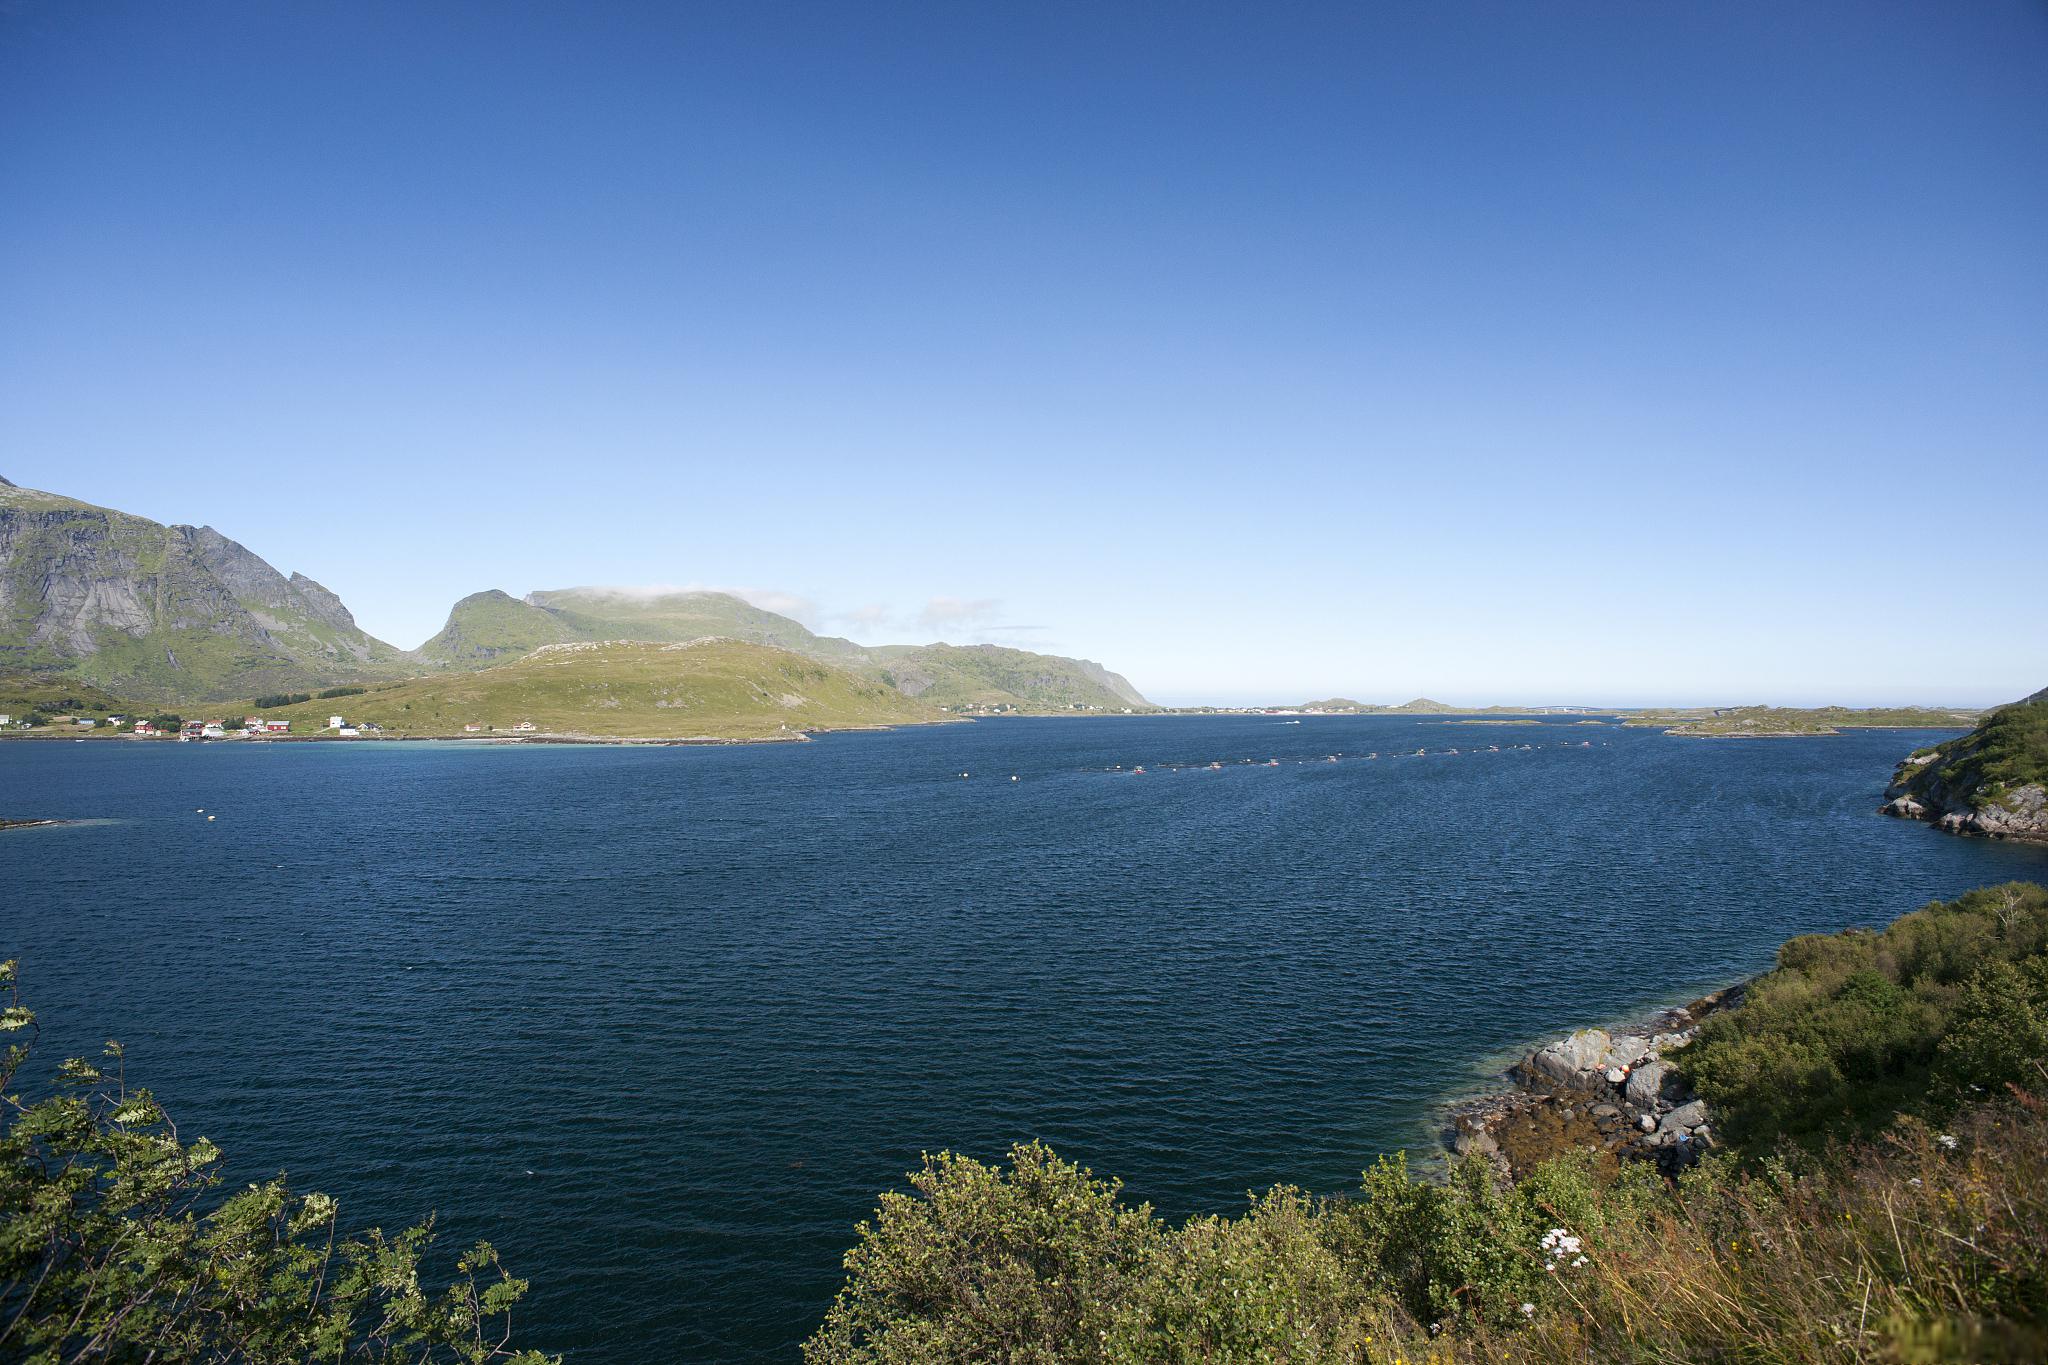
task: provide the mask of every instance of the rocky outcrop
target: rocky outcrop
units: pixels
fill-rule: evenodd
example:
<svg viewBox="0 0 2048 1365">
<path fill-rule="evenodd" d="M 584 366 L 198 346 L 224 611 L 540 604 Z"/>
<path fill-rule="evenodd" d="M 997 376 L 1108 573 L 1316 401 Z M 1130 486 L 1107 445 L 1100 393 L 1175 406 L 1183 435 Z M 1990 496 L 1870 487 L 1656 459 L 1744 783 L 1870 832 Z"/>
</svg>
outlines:
<svg viewBox="0 0 2048 1365">
<path fill-rule="evenodd" d="M 47 493 L 0 483 L 0 669 L 69 675 L 135 700 L 204 700 L 362 680 L 409 671 L 402 652 L 363 633 L 336 595 L 304 575 L 284 576 L 250 550 L 209 527 L 171 526 Z"/>
<path fill-rule="evenodd" d="M 1735 1002 L 1738 992 L 1720 992 L 1622 1030 L 1584 1029 L 1533 1051 L 1504 1076 L 1512 1087 L 1455 1105 L 1447 1115 L 1446 1144 L 1455 1155 L 1481 1155 L 1506 1178 L 1519 1178 L 1542 1161 L 1570 1150 L 1592 1149 L 1617 1160 L 1650 1160 L 1669 1173 L 1691 1164 L 1714 1143 L 1707 1103 L 1693 1095 L 1674 1056 L 1694 1039 L 1700 1019 Z"/>
<path fill-rule="evenodd" d="M 1994 712 L 1969 734 L 1911 755 L 1898 766 L 1879 811 L 1895 818 L 1925 820 L 1947 833 L 2048 843 L 2048 689 Z"/>
</svg>

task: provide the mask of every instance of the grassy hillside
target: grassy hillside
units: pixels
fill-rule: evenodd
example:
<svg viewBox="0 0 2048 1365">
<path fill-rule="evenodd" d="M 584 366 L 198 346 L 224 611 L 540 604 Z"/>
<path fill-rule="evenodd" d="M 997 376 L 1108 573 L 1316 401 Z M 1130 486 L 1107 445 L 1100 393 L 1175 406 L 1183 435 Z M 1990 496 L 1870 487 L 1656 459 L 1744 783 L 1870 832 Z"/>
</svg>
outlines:
<svg viewBox="0 0 2048 1365">
<path fill-rule="evenodd" d="M 959 646 L 935 644 L 923 646 L 884 646 L 869 651 L 873 668 L 886 682 L 921 700 L 956 710 L 1006 708 L 1027 712 L 1150 710 L 1150 705 L 1127 681 L 1092 662 L 990 645 Z"/>
<path fill-rule="evenodd" d="M 1938 765 L 1948 786 L 1965 793 L 1973 806 L 1991 803 L 2015 787 L 2048 785 L 2048 693 L 2037 693 L 2028 700 L 1998 709 L 1969 734 L 1935 748 Z"/>
<path fill-rule="evenodd" d="M 547 646 L 519 660 L 471 673 L 449 673 L 373 687 L 359 695 L 333 700 L 314 700 L 262 713 L 292 721 L 295 734 L 318 732 L 333 713 L 402 736 L 462 736 L 471 723 L 505 735 L 522 722 L 534 724 L 539 734 L 610 739 L 791 739 L 806 731 L 918 723 L 941 719 L 940 713 L 872 680 L 775 647 L 728 640 L 691 643 L 563 644 Z"/>
<path fill-rule="evenodd" d="M 30 674 L 0 676 L 0 713 L 19 719 L 34 712 L 50 716 L 68 714 L 96 717 L 118 714 L 123 716 L 146 715 L 148 711 L 97 686 L 64 675 Z"/>
</svg>

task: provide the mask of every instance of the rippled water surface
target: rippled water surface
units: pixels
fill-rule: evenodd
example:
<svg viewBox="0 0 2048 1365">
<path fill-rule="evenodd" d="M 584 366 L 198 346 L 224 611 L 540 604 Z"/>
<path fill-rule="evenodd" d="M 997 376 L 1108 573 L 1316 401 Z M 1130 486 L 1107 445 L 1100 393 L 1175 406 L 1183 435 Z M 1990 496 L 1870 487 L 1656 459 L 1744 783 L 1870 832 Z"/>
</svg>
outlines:
<svg viewBox="0 0 2048 1365">
<path fill-rule="evenodd" d="M 1702 741 L 1561 722 L 1502 728 L 1399 719 L 1136 718 L 975 723 L 771 747 L 646 749 L 389 744 L 0 743 L 0 815 L 84 817 L 95 824 L 0 834 L 0 955 L 19 956 L 50 1056 L 118 1036 L 184 1127 L 224 1145 L 241 1180 L 278 1170 L 342 1197 L 350 1222 L 396 1224 L 437 1208 L 451 1244 L 488 1236 L 534 1285 L 527 1340 L 586 1362 L 791 1359 L 833 1292 L 854 1224 L 927 1148 L 997 1155 L 1012 1141 L 1040 1136 L 1173 1215 L 1240 1207 L 1245 1190 L 1282 1180 L 1340 1190 L 1376 1152 L 1424 1141 L 1432 1101 L 1521 1040 L 1722 984 L 1762 967 L 1786 935 L 1882 922 L 1933 897 L 2012 877 L 2048 878 L 2044 852 L 1952 838 L 1871 813 L 1894 761 L 1932 736 L 1894 731 L 1786 741 Z"/>
</svg>

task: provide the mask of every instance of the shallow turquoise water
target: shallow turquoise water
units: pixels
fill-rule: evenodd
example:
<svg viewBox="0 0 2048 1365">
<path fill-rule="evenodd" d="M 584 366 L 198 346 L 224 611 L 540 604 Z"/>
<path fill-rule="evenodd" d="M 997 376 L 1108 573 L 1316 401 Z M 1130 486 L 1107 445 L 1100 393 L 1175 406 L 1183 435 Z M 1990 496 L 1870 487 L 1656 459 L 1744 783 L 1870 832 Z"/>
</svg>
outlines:
<svg viewBox="0 0 2048 1365">
<path fill-rule="evenodd" d="M 998 1155 L 1010 1142 L 1040 1136 L 1173 1215 L 1240 1207 L 1245 1190 L 1282 1180 L 1339 1190 L 1379 1151 L 1425 1141 L 1431 1103 L 1491 1056 L 1532 1037 L 1725 983 L 1761 968 L 1786 935 L 1882 922 L 1929 899 L 2009 877 L 2048 879 L 2048 852 L 1951 838 L 1872 814 L 1893 762 L 1931 736 L 1893 731 L 1806 740 L 1711 742 L 1584 726 L 1482 727 L 1393 718 L 1001 721 L 731 750 L 351 744 L 0 744 L 0 814 L 97 818 L 108 823 L 0 834 L 0 955 L 17 956 L 52 1059 L 117 1035 L 183 1126 L 226 1147 L 239 1180 L 279 1170 L 342 1197 L 350 1221 L 394 1224 L 438 1208 L 452 1245 L 487 1236 L 537 1288 L 522 1316 L 531 1342 L 588 1361 L 791 1359 L 834 1289 L 852 1226 L 927 1148 Z"/>
</svg>

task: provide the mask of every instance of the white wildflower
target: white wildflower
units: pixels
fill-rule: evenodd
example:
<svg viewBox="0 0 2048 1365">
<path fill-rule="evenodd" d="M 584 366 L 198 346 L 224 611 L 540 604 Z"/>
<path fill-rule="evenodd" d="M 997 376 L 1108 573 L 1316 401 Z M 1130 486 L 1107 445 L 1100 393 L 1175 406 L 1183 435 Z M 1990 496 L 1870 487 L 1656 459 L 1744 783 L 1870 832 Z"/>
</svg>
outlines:
<svg viewBox="0 0 2048 1365">
<path fill-rule="evenodd" d="M 1531 1302 L 1523 1302 L 1520 1306 L 1520 1311 L 1525 1317 L 1532 1318 L 1535 1312 L 1535 1305 Z"/>
<path fill-rule="evenodd" d="M 1936 1138 L 1938 1144 L 1946 1151 L 1955 1151 L 1959 1144 L 1958 1140 L 1954 1135 L 1943 1133 Z"/>
</svg>

